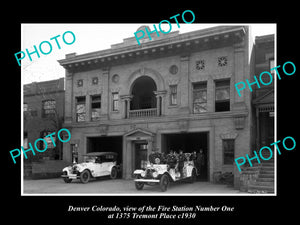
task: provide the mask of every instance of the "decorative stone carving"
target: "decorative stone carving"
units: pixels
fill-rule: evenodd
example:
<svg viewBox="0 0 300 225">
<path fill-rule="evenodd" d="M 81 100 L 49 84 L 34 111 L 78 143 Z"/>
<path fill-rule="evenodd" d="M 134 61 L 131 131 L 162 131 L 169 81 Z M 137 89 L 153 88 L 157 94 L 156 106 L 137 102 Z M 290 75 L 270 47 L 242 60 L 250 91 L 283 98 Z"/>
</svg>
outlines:
<svg viewBox="0 0 300 225">
<path fill-rule="evenodd" d="M 98 77 L 93 77 L 92 80 L 92 85 L 97 85 L 99 80 Z"/>
<path fill-rule="evenodd" d="M 223 66 L 227 66 L 228 61 L 227 56 L 221 56 L 223 57 L 218 57 L 218 66 L 223 67 Z"/>
<path fill-rule="evenodd" d="M 171 85 L 178 85 L 179 81 L 179 79 L 175 78 L 173 79 L 168 79 L 168 83 L 169 87 Z"/>
<path fill-rule="evenodd" d="M 236 139 L 236 138 L 238 135 L 238 133 L 234 132 L 230 132 L 226 133 L 220 134 L 220 138 L 223 139 Z"/>
<path fill-rule="evenodd" d="M 111 87 L 110 90 L 112 93 L 115 92 L 120 92 L 121 88 L 122 87 Z"/>
<path fill-rule="evenodd" d="M 118 83 L 120 78 L 118 74 L 114 74 L 112 77 L 112 82 L 117 83 Z"/>
<path fill-rule="evenodd" d="M 79 79 L 78 81 L 77 79 L 77 87 L 82 87 L 83 85 L 83 79 Z"/>
<path fill-rule="evenodd" d="M 196 70 L 204 70 L 205 68 L 205 60 L 201 59 L 203 60 L 197 60 L 196 63 Z"/>
<path fill-rule="evenodd" d="M 178 73 L 178 67 L 176 65 L 172 65 L 171 67 L 170 65 L 169 72 L 173 75 L 174 75 Z"/>
</svg>

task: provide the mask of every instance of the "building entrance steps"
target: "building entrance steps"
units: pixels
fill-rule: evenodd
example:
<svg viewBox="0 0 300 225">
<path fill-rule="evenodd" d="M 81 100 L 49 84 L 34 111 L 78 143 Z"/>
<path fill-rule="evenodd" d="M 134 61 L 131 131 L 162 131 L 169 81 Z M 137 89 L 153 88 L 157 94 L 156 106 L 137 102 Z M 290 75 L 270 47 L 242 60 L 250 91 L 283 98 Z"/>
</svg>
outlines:
<svg viewBox="0 0 300 225">
<path fill-rule="evenodd" d="M 241 186 L 240 190 L 245 191 L 251 193 L 274 193 L 274 161 L 273 156 L 270 160 L 266 161 L 261 160 L 261 163 L 257 163 L 257 162 L 253 164 L 253 167 L 248 167 L 242 172 L 241 177 Z M 266 159 L 269 156 L 265 156 Z"/>
</svg>

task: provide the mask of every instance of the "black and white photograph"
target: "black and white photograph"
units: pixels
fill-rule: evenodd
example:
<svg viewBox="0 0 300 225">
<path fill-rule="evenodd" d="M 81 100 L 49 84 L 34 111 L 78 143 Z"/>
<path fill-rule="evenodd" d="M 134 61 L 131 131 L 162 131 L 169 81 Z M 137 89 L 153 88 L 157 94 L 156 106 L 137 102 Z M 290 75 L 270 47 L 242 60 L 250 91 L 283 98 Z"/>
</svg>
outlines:
<svg viewBox="0 0 300 225">
<path fill-rule="evenodd" d="M 276 194 L 275 165 L 272 152 L 262 151 L 263 159 L 253 159 L 237 165 L 234 159 L 248 155 L 250 159 L 255 156 L 251 150 L 267 146 L 274 142 L 274 126 L 275 108 L 274 91 L 275 60 L 276 24 L 181 24 L 179 29 L 176 23 L 164 23 L 156 25 L 150 24 L 22 24 L 22 44 L 27 53 L 22 61 L 23 97 L 23 147 L 27 155 L 23 159 L 23 194 L 82 194 L 177 195 L 213 195 Z M 69 141 L 59 141 L 63 135 L 62 128 L 69 130 Z M 256 84 L 253 75 L 268 71 L 266 75 L 258 77 Z M 49 57 L 55 58 L 50 64 Z M 35 51 L 31 44 L 37 46 Z M 270 160 L 262 160 L 270 156 Z"/>
</svg>

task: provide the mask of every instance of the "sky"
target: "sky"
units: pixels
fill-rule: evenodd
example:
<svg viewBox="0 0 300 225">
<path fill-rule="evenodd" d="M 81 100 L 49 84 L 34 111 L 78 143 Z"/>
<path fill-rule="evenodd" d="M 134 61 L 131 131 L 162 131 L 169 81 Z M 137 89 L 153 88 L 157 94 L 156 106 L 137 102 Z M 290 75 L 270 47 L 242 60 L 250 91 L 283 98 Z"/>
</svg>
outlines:
<svg viewBox="0 0 300 225">
<path fill-rule="evenodd" d="M 152 29 L 153 28 L 153 24 L 97 24 L 42 24 L 21 24 L 21 51 L 25 52 L 27 48 L 30 53 L 34 51 L 34 45 L 38 48 L 40 43 L 44 41 L 49 41 L 52 46 L 52 51 L 47 55 L 40 54 L 40 58 L 38 58 L 36 54 L 31 54 L 32 60 L 31 62 L 27 55 L 21 62 L 22 83 L 27 84 L 33 82 L 38 82 L 57 79 L 65 76 L 65 69 L 56 61 L 65 58 L 65 54 L 74 53 L 80 54 L 107 49 L 113 44 L 122 43 L 124 38 L 133 37 L 135 32 L 140 26 L 147 25 Z M 252 37 L 270 34 L 276 34 L 276 24 L 204 24 L 196 23 L 188 24 L 180 23 L 180 27 L 179 29 L 176 24 L 172 24 L 172 32 L 177 30 L 181 33 L 189 32 L 219 25 L 250 25 L 252 28 Z M 70 31 L 74 33 L 76 39 L 74 43 L 70 45 L 66 45 L 62 40 L 62 36 L 66 31 Z M 61 35 L 57 39 L 60 45 L 61 49 L 58 48 L 54 40 L 49 39 L 58 35 Z M 69 34 L 65 36 L 68 43 L 72 41 L 71 35 Z M 45 52 L 49 51 L 47 44 L 43 44 L 43 49 Z M 166 31 L 170 27 L 161 27 Z M 16 61 L 16 66 L 18 66 L 17 59 Z"/>
</svg>

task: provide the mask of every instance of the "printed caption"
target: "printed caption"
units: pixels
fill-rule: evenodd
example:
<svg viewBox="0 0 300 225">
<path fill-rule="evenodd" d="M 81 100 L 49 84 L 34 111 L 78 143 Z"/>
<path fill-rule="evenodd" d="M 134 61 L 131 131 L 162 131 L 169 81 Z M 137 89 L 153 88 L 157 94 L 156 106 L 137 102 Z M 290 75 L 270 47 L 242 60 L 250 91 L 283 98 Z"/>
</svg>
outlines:
<svg viewBox="0 0 300 225">
<path fill-rule="evenodd" d="M 231 206 L 224 205 L 220 206 L 203 206 L 199 205 L 193 206 L 175 206 L 177 205 L 170 206 L 160 205 L 155 207 L 150 205 L 145 205 L 137 207 L 128 206 L 124 207 L 112 206 L 114 207 L 107 207 L 100 205 L 94 205 L 90 207 L 86 207 L 76 206 L 69 205 L 68 212 L 102 212 L 107 213 L 107 219 L 134 219 L 138 220 L 145 219 L 195 219 L 198 213 L 205 212 L 234 212 L 235 208 Z"/>
</svg>

